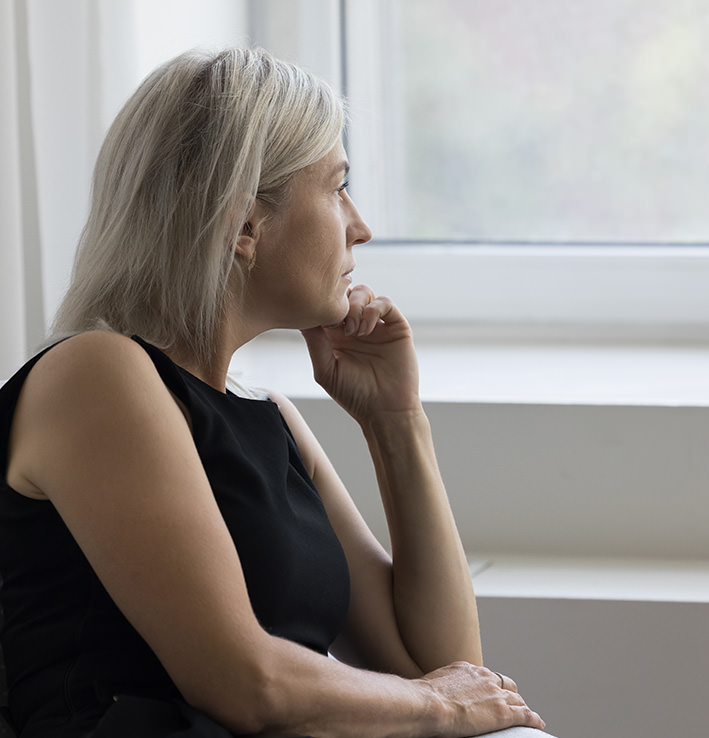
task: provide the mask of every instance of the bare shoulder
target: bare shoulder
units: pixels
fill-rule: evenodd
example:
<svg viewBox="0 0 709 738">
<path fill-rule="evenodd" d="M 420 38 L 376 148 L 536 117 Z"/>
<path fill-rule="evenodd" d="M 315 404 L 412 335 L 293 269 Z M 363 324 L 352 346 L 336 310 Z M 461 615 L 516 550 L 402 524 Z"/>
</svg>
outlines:
<svg viewBox="0 0 709 738">
<path fill-rule="evenodd" d="M 45 497 L 41 483 L 41 466 L 51 460 L 53 452 L 80 461 L 80 455 L 96 450 L 97 445 L 119 433 L 129 434 L 148 424 L 150 417 L 180 412 L 149 357 L 140 345 L 125 336 L 105 331 L 94 331 L 76 335 L 56 345 L 39 359 L 28 375 L 21 392 L 13 421 L 7 477 L 8 483 L 20 492 L 32 497 Z"/>
<path fill-rule="evenodd" d="M 89 379 L 99 381 L 104 377 L 115 380 L 143 375 L 151 373 L 152 362 L 143 349 L 133 340 L 120 334 L 97 330 L 75 335 L 54 346 L 43 356 L 37 362 L 30 373 L 27 382 L 30 390 L 42 392 L 44 388 L 54 391 L 59 389 L 70 390 L 74 388 L 81 390 Z"/>
<path fill-rule="evenodd" d="M 28 375 L 20 397 L 19 413 L 36 411 L 43 417 L 55 416 L 58 421 L 68 415 L 79 416 L 101 408 L 105 412 L 137 403 L 153 402 L 171 397 L 146 351 L 137 343 L 126 336 L 105 331 L 91 331 L 74 336 L 56 345 L 39 359 Z"/>
</svg>

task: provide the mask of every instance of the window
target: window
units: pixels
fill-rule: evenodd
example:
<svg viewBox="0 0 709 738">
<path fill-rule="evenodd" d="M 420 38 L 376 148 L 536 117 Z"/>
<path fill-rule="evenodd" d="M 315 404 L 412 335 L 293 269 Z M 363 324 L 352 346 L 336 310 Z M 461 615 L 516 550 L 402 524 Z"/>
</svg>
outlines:
<svg viewBox="0 0 709 738">
<path fill-rule="evenodd" d="M 701 0 L 599 0 L 571 3 L 560 0 L 347 0 L 343 3 L 346 32 L 346 91 L 351 101 L 353 125 L 349 136 L 353 196 L 372 226 L 380 248 L 359 250 L 360 276 L 393 295 L 414 319 L 533 329 L 542 326 L 576 334 L 585 330 L 664 336 L 704 335 L 709 319 L 709 210 L 704 205 L 709 175 L 709 103 L 703 91 L 709 65 L 704 49 L 709 45 L 709 17 Z"/>
<path fill-rule="evenodd" d="M 540 243 L 695 243 L 709 240 L 709 210 L 705 205 L 709 179 L 709 99 L 704 90 L 709 74 L 709 14 L 702 0 L 598 0 L 570 3 L 565 0 L 382 0 L 369 2 L 347 3 L 349 53 L 347 91 L 353 102 L 352 158 L 375 176 L 355 180 L 353 193 L 367 212 L 380 239 L 388 241 L 452 241 Z"/>
<path fill-rule="evenodd" d="M 709 167 L 709 111 L 702 84 L 708 76 L 709 17 L 701 0 L 397 0 L 107 0 L 97 5 L 30 13 L 33 32 L 32 117 L 38 141 L 37 164 L 47 320 L 64 290 L 76 239 L 85 217 L 91 165 L 107 124 L 143 74 L 161 60 L 189 46 L 256 43 L 323 76 L 350 98 L 352 122 L 347 143 L 352 163 L 352 195 L 375 232 L 375 245 L 358 249 L 356 278 L 395 298 L 414 321 L 503 327 L 560 326 L 573 332 L 586 325 L 638 326 L 667 333 L 704 331 L 709 324 L 709 248 L 694 244 L 709 241 L 709 209 L 703 206 Z"/>
</svg>

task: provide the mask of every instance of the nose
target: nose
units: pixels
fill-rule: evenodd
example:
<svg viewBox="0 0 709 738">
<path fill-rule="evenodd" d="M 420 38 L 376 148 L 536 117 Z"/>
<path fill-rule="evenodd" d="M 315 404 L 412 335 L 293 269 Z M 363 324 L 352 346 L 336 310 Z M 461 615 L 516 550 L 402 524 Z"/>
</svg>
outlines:
<svg viewBox="0 0 709 738">
<path fill-rule="evenodd" d="M 373 235 L 371 230 L 367 224 L 362 218 L 357 208 L 351 198 L 347 195 L 351 209 L 351 217 L 347 229 L 347 241 L 350 246 L 363 244 L 371 240 Z"/>
</svg>

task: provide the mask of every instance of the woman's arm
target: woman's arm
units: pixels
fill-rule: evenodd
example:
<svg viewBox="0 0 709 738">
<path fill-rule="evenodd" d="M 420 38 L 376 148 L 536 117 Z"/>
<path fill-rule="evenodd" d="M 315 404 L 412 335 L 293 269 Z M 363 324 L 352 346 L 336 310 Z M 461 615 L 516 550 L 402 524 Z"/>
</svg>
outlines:
<svg viewBox="0 0 709 738">
<path fill-rule="evenodd" d="M 392 559 L 375 538 L 362 518 L 324 451 L 294 405 L 279 393 L 269 393 L 278 404 L 296 440 L 307 467 L 323 500 L 331 522 L 345 551 L 350 569 L 351 589 L 350 609 L 341 636 L 333 643 L 332 653 L 348 663 L 410 677 L 420 676 L 427 671 L 418 661 L 426 661 L 411 651 L 401 621 L 406 622 L 406 608 L 402 619 L 400 611 L 408 606 L 397 597 Z M 472 602 L 473 618 L 463 623 L 461 629 L 470 643 L 465 645 L 452 643 L 448 649 L 454 655 L 447 660 L 442 658 L 437 641 L 433 639 L 431 645 L 437 662 L 431 669 L 456 660 L 477 661 L 462 654 L 474 657 L 480 651 L 475 606 Z M 429 551 L 423 535 L 432 529 L 427 521 L 412 521 L 414 545 L 419 546 L 413 554 L 439 560 L 440 551 Z M 407 444 L 403 461 L 415 454 L 417 458 L 400 471 L 403 477 L 415 477 L 407 489 L 415 488 L 425 477 L 417 472 L 417 464 L 420 460 L 417 450 Z M 426 601 L 410 606 L 420 611 L 408 613 L 428 631 L 438 628 L 438 622 L 426 615 L 433 603 Z M 462 596 L 472 596 L 466 562 Z M 409 582 L 419 598 L 426 591 L 425 582 Z M 435 568 L 436 563 L 427 559 L 424 563 L 430 576 L 441 579 Z M 403 521 L 398 520 L 399 530 L 403 528 Z M 433 485 L 433 490 L 442 491 L 438 485 Z M 395 517 L 396 512 L 390 512 L 389 518 Z M 418 507 L 413 513 L 425 511 Z M 449 633 L 441 633 L 445 640 Z"/>
<path fill-rule="evenodd" d="M 375 466 L 390 532 L 394 565 L 393 574 L 395 608 L 403 639 L 416 662 L 426 672 L 453 661 L 464 660 L 482 666 L 482 655 L 476 605 L 469 568 L 437 467 L 427 418 L 422 411 L 375 417 L 363 427 Z"/>
<path fill-rule="evenodd" d="M 304 331 L 319 382 L 361 425 L 373 459 L 391 537 L 393 561 L 390 567 L 388 594 L 401 643 L 422 673 L 457 660 L 482 664 L 477 612 L 468 565 L 437 465 L 429 425 L 418 396 L 418 375 L 409 325 L 387 298 L 376 298 L 368 288 L 359 287 L 350 292 L 350 314 L 342 327 Z M 387 576 L 381 569 L 363 567 L 370 582 L 358 588 L 366 598 L 375 577 Z M 325 464 L 320 453 L 316 453 L 315 475 Z M 325 473 L 330 489 L 335 488 L 329 469 Z M 387 587 L 380 584 L 375 590 L 385 594 Z M 351 321 L 351 331 L 346 332 L 347 321 Z M 312 442 L 306 442 L 306 448 L 312 449 Z"/>
<path fill-rule="evenodd" d="M 54 504 L 116 604 L 152 648 L 187 701 L 235 732 L 343 736 L 463 736 L 517 724 L 542 725 L 515 692 L 498 689 L 497 678 L 485 669 L 460 663 L 415 681 L 353 668 L 266 633 L 253 614 L 236 549 L 217 507 L 185 418 L 146 354 L 136 343 L 117 335 L 99 332 L 80 335 L 55 347 L 36 364 L 25 382 L 13 424 L 8 482 L 24 494 L 47 497 Z"/>
</svg>

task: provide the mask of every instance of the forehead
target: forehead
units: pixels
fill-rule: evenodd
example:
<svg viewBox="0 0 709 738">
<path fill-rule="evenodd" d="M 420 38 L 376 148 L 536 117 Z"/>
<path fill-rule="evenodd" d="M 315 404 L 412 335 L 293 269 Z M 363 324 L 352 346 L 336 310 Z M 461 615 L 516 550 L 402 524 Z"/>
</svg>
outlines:
<svg viewBox="0 0 709 738">
<path fill-rule="evenodd" d="M 303 177 L 313 181 L 318 181 L 341 178 L 349 169 L 349 165 L 345 150 L 340 140 L 324 157 L 302 170 Z"/>
</svg>

